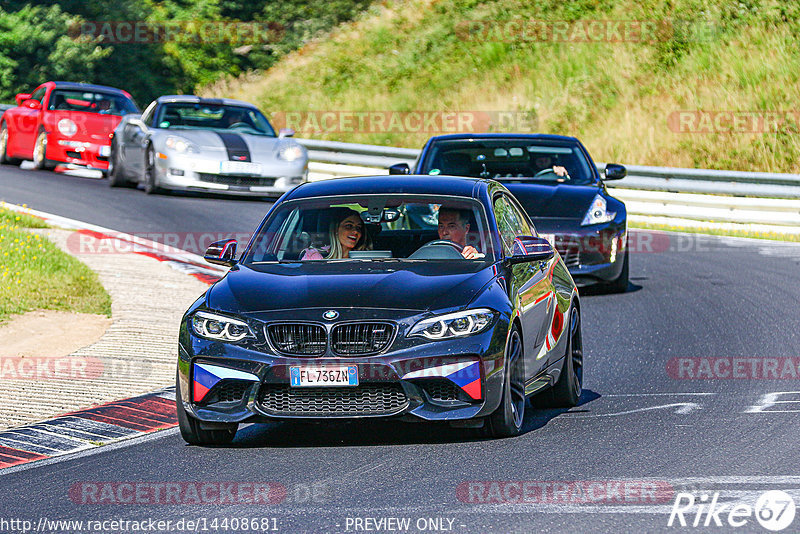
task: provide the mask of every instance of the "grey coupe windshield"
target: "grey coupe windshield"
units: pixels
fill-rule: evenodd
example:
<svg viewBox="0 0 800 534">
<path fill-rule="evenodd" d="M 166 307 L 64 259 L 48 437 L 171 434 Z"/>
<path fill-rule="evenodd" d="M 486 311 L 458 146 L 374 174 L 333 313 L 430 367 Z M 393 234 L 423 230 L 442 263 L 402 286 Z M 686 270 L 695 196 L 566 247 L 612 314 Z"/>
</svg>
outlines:
<svg viewBox="0 0 800 534">
<path fill-rule="evenodd" d="M 478 253 L 480 261 L 492 259 L 494 250 L 484 209 L 477 201 L 461 197 L 390 195 L 363 195 L 356 198 L 340 196 L 289 201 L 277 206 L 254 238 L 242 263 L 337 261 L 371 261 L 375 262 L 444 260 L 449 261 L 475 261 L 462 258 L 462 250 L 472 246 Z"/>
<path fill-rule="evenodd" d="M 465 176 L 495 179 L 502 182 L 530 182 L 560 184 L 585 185 L 593 183 L 594 178 L 586 158 L 578 145 L 563 143 L 555 143 L 538 140 L 514 139 L 492 139 L 466 140 L 438 140 L 431 148 L 421 166 L 420 174 Z M 562 167 L 567 173 L 560 172 Z"/>
<path fill-rule="evenodd" d="M 160 109 L 155 122 L 158 128 L 169 129 L 210 129 L 272 137 L 277 137 L 270 123 L 257 109 L 231 105 L 213 105 L 201 103 L 179 102 L 163 104 Z"/>
</svg>

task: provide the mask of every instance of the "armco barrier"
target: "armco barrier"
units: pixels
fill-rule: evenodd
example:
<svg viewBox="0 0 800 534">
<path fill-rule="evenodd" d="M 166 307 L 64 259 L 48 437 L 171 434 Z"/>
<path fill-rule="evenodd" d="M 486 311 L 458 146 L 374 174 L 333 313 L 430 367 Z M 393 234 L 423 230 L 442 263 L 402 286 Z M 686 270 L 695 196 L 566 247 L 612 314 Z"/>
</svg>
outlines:
<svg viewBox="0 0 800 534">
<path fill-rule="evenodd" d="M 626 165 L 628 176 L 619 182 L 609 182 L 608 186 L 614 188 L 614 195 L 625 201 L 630 215 L 658 218 L 773 226 L 774 231 L 800 232 L 800 175 L 795 174 L 731 171 Z M 309 149 L 311 180 L 317 180 L 340 176 L 386 174 L 388 165 L 405 162 L 413 166 L 421 150 L 305 139 L 297 140 Z M 598 162 L 598 169 L 603 172 L 606 164 Z"/>
</svg>

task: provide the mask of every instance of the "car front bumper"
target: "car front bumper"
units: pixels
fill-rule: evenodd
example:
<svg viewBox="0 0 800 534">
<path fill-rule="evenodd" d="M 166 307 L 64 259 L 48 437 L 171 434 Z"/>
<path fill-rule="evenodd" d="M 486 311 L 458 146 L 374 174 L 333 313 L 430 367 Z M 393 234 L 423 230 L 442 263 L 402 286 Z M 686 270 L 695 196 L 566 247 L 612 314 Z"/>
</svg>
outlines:
<svg viewBox="0 0 800 534">
<path fill-rule="evenodd" d="M 489 415 L 500 403 L 503 385 L 503 349 L 508 324 L 500 321 L 483 333 L 456 340 L 413 343 L 397 343 L 398 338 L 405 335 L 400 324 L 394 341 L 386 353 L 363 357 L 293 357 L 279 354 L 268 344 L 246 346 L 212 341 L 196 336 L 185 317 L 181 327 L 178 367 L 178 382 L 185 411 L 204 423 L 265 422 L 278 419 L 319 419 L 385 417 L 397 417 L 414 420 L 445 421 L 473 419 Z M 342 366 L 357 365 L 359 386 L 315 387 L 290 387 L 290 368 L 294 366 Z M 216 377 L 216 382 L 204 380 L 199 375 L 209 373 Z"/>
<path fill-rule="evenodd" d="M 101 144 L 91 140 L 82 140 L 74 138 L 64 138 L 51 135 L 48 139 L 47 152 L 47 159 L 51 161 L 106 171 L 108 168 L 108 159 L 110 151 L 110 143 L 106 144 Z"/>
<path fill-rule="evenodd" d="M 580 225 L 581 220 L 573 219 L 534 219 L 533 221 L 539 234 L 556 240 L 554 244 L 577 285 L 582 286 L 615 281 L 622 272 L 627 245 L 627 225 L 625 219 L 616 219 L 607 223 L 583 226 Z"/>
<path fill-rule="evenodd" d="M 221 173 L 221 167 L 224 159 L 194 154 L 178 154 L 167 151 L 170 153 L 157 153 L 155 159 L 158 185 L 164 189 L 215 192 L 234 195 L 259 196 L 283 194 L 308 179 L 308 165 L 306 160 L 299 160 L 292 162 L 277 162 L 261 163 L 261 174 L 243 174 Z"/>
</svg>

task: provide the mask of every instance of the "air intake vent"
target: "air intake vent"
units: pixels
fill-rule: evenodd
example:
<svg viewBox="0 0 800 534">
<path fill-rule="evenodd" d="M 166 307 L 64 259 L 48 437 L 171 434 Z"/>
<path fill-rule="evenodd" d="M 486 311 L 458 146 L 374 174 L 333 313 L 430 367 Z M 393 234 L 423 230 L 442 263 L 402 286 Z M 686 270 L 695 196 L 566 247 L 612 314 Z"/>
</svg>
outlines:
<svg viewBox="0 0 800 534">
<path fill-rule="evenodd" d="M 331 335 L 331 348 L 334 353 L 341 355 L 361 355 L 377 353 L 385 349 L 391 341 L 394 334 L 394 326 L 390 323 L 348 323 L 335 326 Z"/>
<path fill-rule="evenodd" d="M 269 324 L 267 330 L 270 341 L 275 348 L 282 353 L 301 356 L 316 356 L 324 354 L 326 347 L 326 333 L 324 328 L 320 325 L 300 323 Z"/>
</svg>

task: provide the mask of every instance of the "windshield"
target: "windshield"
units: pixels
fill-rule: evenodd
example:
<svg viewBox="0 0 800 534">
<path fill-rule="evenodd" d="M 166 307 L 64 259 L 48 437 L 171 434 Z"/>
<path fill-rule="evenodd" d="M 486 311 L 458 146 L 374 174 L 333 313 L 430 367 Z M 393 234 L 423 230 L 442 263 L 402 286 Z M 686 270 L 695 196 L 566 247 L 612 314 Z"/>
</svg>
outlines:
<svg viewBox="0 0 800 534">
<path fill-rule="evenodd" d="M 71 90 L 54 90 L 50 97 L 48 105 L 49 110 L 77 111 L 101 114 L 121 116 L 139 112 L 135 104 L 128 98 L 123 95 L 117 94 L 91 91 Z"/>
<path fill-rule="evenodd" d="M 266 118 L 257 109 L 231 105 L 212 105 L 204 103 L 184 103 L 170 103 L 162 105 L 155 123 L 158 128 L 169 129 L 210 129 L 272 137 L 276 137 L 274 130 Z"/>
<path fill-rule="evenodd" d="M 363 195 L 356 198 L 338 196 L 285 202 L 276 208 L 254 238 L 243 263 L 329 261 L 358 261 L 381 262 L 414 261 L 483 261 L 493 258 L 493 249 L 483 206 L 476 201 L 459 197 L 392 195 Z M 475 259 L 465 259 L 461 252 L 471 246 L 479 253 Z"/>
<path fill-rule="evenodd" d="M 437 141 L 428 152 L 426 159 L 421 165 L 420 174 L 465 176 L 489 178 L 504 182 L 534 181 L 542 183 L 584 185 L 593 183 L 594 179 L 587 160 L 578 146 L 572 143 L 558 143 L 550 141 L 518 139 L 484 140 L 449 140 Z"/>
</svg>

